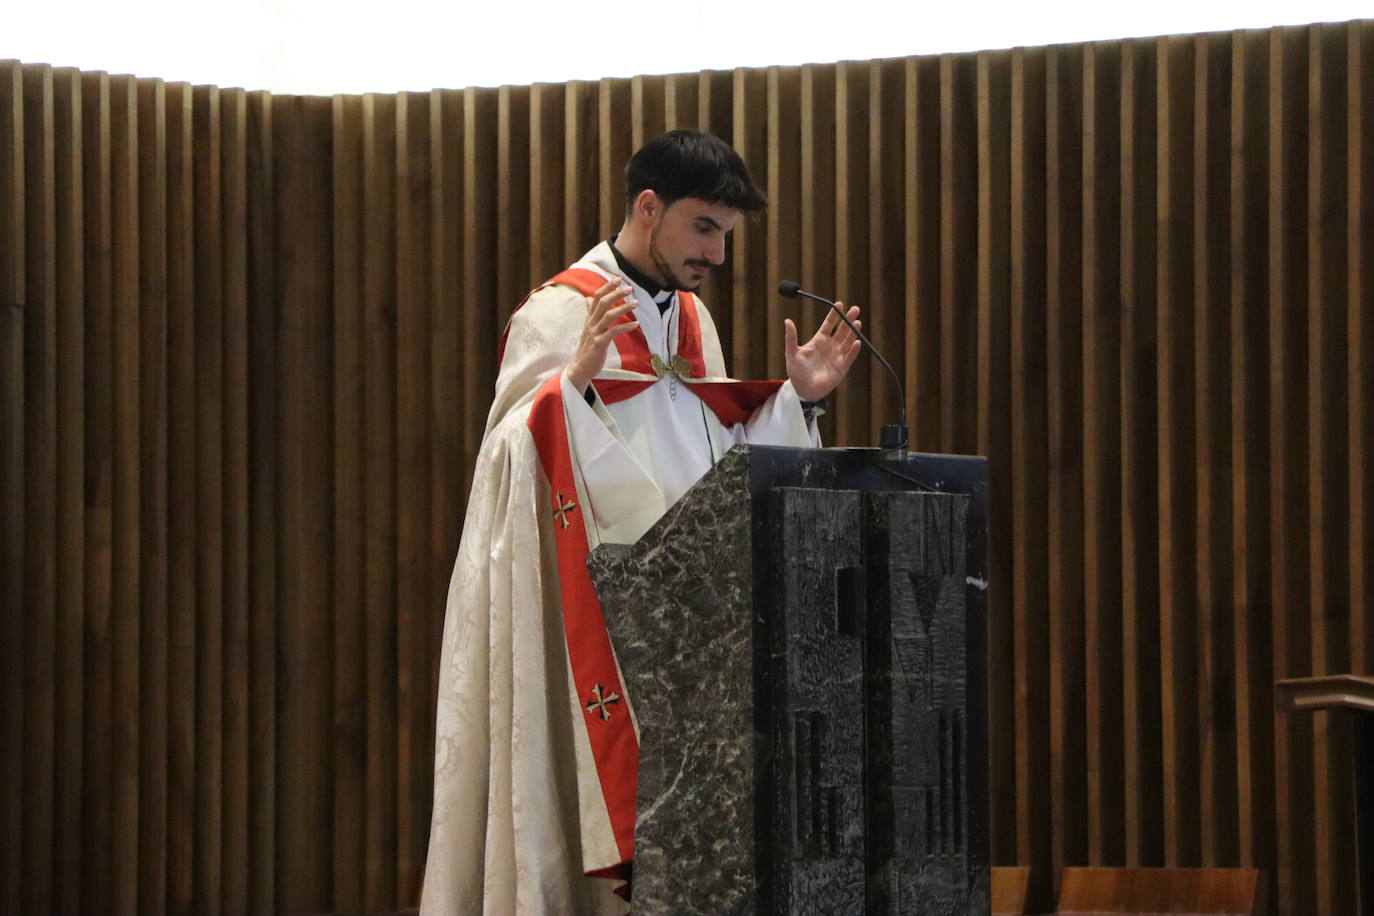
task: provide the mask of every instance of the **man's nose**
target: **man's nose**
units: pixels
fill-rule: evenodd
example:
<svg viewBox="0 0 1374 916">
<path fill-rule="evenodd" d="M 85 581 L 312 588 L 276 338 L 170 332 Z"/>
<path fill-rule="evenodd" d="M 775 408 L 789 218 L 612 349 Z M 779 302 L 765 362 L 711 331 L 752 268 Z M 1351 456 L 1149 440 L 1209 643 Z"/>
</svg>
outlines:
<svg viewBox="0 0 1374 916">
<path fill-rule="evenodd" d="M 717 237 L 712 239 L 708 246 L 706 257 L 712 265 L 717 267 L 722 265 L 725 257 L 725 241 L 723 237 Z"/>
</svg>

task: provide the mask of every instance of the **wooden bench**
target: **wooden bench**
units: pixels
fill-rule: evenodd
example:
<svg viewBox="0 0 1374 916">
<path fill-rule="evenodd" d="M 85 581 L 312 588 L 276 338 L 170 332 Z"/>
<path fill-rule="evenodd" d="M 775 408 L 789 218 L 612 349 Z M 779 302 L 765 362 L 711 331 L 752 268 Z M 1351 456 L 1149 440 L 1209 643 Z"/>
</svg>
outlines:
<svg viewBox="0 0 1374 916">
<path fill-rule="evenodd" d="M 1020 916 L 1025 913 L 1030 870 L 1028 866 L 993 866 L 990 875 L 991 916 Z"/>
<path fill-rule="evenodd" d="M 1266 897 L 1266 877 L 1264 872 L 1253 869 L 1225 868 L 1110 868 L 1076 867 L 1063 869 L 1057 914 L 1061 916 L 1117 916 L 1124 914 L 1142 916 L 1263 916 Z"/>
</svg>

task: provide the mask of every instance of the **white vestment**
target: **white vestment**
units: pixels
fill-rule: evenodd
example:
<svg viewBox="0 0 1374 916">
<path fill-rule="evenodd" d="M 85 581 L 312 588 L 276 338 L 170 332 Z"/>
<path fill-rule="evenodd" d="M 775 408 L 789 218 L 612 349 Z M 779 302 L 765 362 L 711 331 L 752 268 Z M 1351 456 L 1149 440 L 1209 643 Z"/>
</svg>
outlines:
<svg viewBox="0 0 1374 916">
<path fill-rule="evenodd" d="M 554 283 L 537 289 L 512 317 L 448 596 L 438 692 L 433 816 L 421 909 L 422 916 L 625 913 L 630 907 L 613 891 L 620 882 L 586 873 L 613 870 L 625 860 L 625 835 L 615 832 L 588 730 L 600 726 L 596 711 L 633 716 L 631 701 L 620 687 L 615 705 L 591 708 L 570 662 L 555 539 L 575 524 L 585 527 L 587 545 L 634 542 L 732 445 L 743 442 L 803 446 L 818 445 L 790 383 L 784 383 L 745 420 L 728 426 L 692 392 L 692 381 L 671 373 L 660 378 L 626 368 L 629 350 L 613 345 L 593 387 L 625 382 L 648 386 L 623 400 L 589 402 L 564 377 L 587 314 L 582 292 Z M 651 355 L 670 365 L 679 348 L 684 311 L 680 295 L 663 314 L 647 292 L 627 280 L 639 302 L 635 312 Z M 548 403 L 561 392 L 557 431 L 566 430 L 566 451 L 573 472 L 566 492 L 551 490 L 548 462 Z M 698 302 L 699 360 L 709 380 L 726 377 L 719 341 L 709 315 Z M 610 277 L 622 277 L 608 243 L 601 243 L 572 267 Z M 542 400 L 534 418 L 530 408 L 542 389 Z"/>
</svg>

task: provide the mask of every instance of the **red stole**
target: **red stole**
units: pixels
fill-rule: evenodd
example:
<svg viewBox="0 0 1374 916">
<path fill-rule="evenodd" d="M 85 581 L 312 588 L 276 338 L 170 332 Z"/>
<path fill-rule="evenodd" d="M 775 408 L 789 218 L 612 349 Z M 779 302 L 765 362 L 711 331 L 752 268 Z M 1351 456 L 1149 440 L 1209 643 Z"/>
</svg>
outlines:
<svg viewBox="0 0 1374 916">
<path fill-rule="evenodd" d="M 728 426 L 745 420 L 781 386 L 782 380 L 758 381 L 693 381 L 707 376 L 702 344 L 700 322 L 694 297 L 690 292 L 678 291 L 679 331 L 676 353 L 686 360 L 691 370 L 687 381 L 693 392 L 715 413 L 722 424 Z M 641 329 L 636 329 L 615 339 L 622 369 L 650 376 L 654 375 L 648 343 Z M 659 380 L 655 377 L 643 379 L 599 379 L 594 383 L 597 394 L 605 403 L 616 403 L 638 394 Z M 607 282 L 604 276 L 592 270 L 576 267 L 565 269 L 535 290 L 556 284 L 568 285 L 588 297 Z M 510 323 L 502 333 L 498 350 L 498 368 L 503 357 Z M 634 320 L 627 314 L 616 323 L 627 323 Z M 528 294 L 516 309 L 529 300 Z"/>
</svg>

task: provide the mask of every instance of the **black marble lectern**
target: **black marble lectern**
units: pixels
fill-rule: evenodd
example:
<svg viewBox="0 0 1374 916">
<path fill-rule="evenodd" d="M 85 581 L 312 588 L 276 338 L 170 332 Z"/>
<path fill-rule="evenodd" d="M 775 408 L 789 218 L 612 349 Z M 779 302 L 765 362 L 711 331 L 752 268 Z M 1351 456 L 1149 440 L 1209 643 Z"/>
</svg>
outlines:
<svg viewBox="0 0 1374 916">
<path fill-rule="evenodd" d="M 732 451 L 634 546 L 603 545 L 588 558 L 639 727 L 641 752 L 632 903 L 636 912 L 659 914 L 988 914 L 989 908 L 987 821 L 985 636 L 987 474 L 984 459 L 934 455 L 878 456 L 871 450 L 751 448 Z"/>
</svg>

